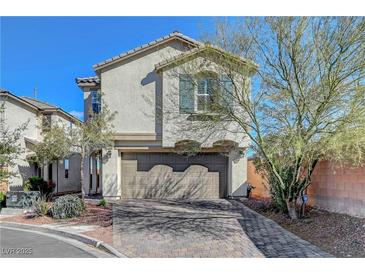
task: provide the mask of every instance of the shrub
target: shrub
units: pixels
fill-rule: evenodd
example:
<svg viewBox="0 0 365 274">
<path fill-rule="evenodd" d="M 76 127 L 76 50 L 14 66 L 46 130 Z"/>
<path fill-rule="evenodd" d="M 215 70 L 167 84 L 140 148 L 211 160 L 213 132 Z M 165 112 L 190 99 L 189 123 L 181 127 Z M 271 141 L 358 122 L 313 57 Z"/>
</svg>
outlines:
<svg viewBox="0 0 365 274">
<path fill-rule="evenodd" d="M 37 216 L 44 216 L 48 214 L 49 214 L 50 209 L 50 205 L 49 204 L 44 197 L 39 197 L 34 200 L 33 199 L 32 205 L 32 209 L 33 213 Z"/>
<path fill-rule="evenodd" d="M 23 186 L 23 191 L 25 192 L 29 192 L 30 191 L 32 186 L 28 178 L 28 181 L 25 182 Z"/>
<path fill-rule="evenodd" d="M 84 211 L 85 207 L 83 200 L 78 197 L 79 196 L 73 195 L 66 195 L 56 199 L 52 206 L 51 211 L 53 218 L 59 219 L 70 218 L 80 216 L 83 211 Z"/>
<path fill-rule="evenodd" d="M 31 191 L 27 192 L 23 192 L 23 193 L 20 198 L 17 204 L 17 206 L 24 208 L 32 207 L 34 201 L 40 197 L 40 192 L 38 191 Z"/>
<path fill-rule="evenodd" d="M 6 199 L 6 195 L 2 192 L 0 192 L 0 208 L 5 206 Z"/>
<path fill-rule="evenodd" d="M 45 181 L 41 178 L 37 176 L 32 176 L 34 177 L 30 177 L 24 186 L 24 191 L 40 191 L 41 195 L 47 197 L 53 192 L 55 185 L 52 181 L 48 182 Z"/>
<path fill-rule="evenodd" d="M 107 202 L 105 198 L 103 198 L 99 200 L 98 205 L 100 206 L 104 206 L 104 208 L 107 204 Z"/>
</svg>

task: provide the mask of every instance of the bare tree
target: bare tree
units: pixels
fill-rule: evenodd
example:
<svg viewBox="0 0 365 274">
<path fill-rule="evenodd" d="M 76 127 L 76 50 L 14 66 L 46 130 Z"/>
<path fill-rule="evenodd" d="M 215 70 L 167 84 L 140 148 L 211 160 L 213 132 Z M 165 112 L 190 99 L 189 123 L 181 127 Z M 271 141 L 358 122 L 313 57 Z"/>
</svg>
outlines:
<svg viewBox="0 0 365 274">
<path fill-rule="evenodd" d="M 221 124 L 227 121 L 236 123 L 241 130 L 251 138 L 252 146 L 258 157 L 257 165 L 266 172 L 275 204 L 293 219 L 298 218 L 296 207 L 298 198 L 305 193 L 311 182 L 311 175 L 319 160 L 326 159 L 348 164 L 359 165 L 364 164 L 365 148 L 365 95 L 364 91 L 365 59 L 365 19 L 350 17 L 271 17 L 269 18 L 246 18 L 238 22 L 218 22 L 215 34 L 209 37 L 210 44 L 215 44 L 234 55 L 227 54 L 208 44 L 204 46 L 210 48 L 200 61 L 199 66 L 204 67 L 211 62 L 222 64 L 223 74 L 230 79 L 230 89 L 219 81 L 213 88 L 209 110 L 213 115 L 205 115 L 205 125 Z M 250 59 L 258 65 L 257 72 L 250 83 L 248 70 L 255 67 L 246 59 Z M 243 67 L 235 56 L 243 57 L 247 64 Z M 188 68 L 187 73 L 191 71 L 190 75 L 195 75 L 195 69 Z"/>
</svg>

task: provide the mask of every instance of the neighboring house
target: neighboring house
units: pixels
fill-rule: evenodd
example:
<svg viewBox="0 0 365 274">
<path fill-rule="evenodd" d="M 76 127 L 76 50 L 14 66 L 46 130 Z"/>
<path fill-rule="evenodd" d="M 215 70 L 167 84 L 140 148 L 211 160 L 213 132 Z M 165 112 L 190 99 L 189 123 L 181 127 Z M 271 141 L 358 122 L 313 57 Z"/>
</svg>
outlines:
<svg viewBox="0 0 365 274">
<path fill-rule="evenodd" d="M 82 122 L 62 109 L 30 97 L 17 96 L 7 90 L 0 89 L 0 103 L 5 102 L 5 110 L 4 117 L 6 125 L 11 129 L 15 129 L 25 122 L 29 121 L 26 129 L 20 141 L 20 145 L 23 149 L 21 156 L 17 159 L 12 171 L 18 176 L 12 177 L 8 180 L 8 190 L 21 190 L 25 181 L 32 176 L 39 176 L 47 181 L 51 181 L 56 184 L 55 189 L 55 193 L 80 191 L 80 156 L 76 154 L 69 157 L 50 164 L 45 168 L 41 168 L 31 160 L 34 155 L 32 148 L 34 145 L 42 140 L 41 132 L 42 128 L 46 124 L 52 126 L 53 123 L 63 123 L 69 126 L 74 126 Z"/>
<path fill-rule="evenodd" d="M 250 85 L 250 78 L 257 68 L 252 62 L 229 54 L 217 48 L 203 44 L 175 31 L 169 35 L 95 65 L 94 69 L 97 76 L 76 79 L 77 84 L 84 91 L 84 118 L 88 119 L 102 108 L 100 95 L 112 111 L 118 111 L 113 123 L 116 133 L 114 137 L 115 145 L 109 156 L 92 155 L 85 163 L 85 192 L 91 194 L 101 194 L 106 197 L 121 198 L 215 198 L 246 195 L 247 161 L 245 151 L 249 144 L 248 138 L 234 122 L 218 124 L 213 127 L 207 127 L 201 118 L 205 115 L 209 115 L 209 101 L 212 95 L 208 92 L 211 78 L 222 80 L 229 88 L 234 84 L 225 78 L 225 60 L 234 59 L 240 72 L 236 77 L 239 84 Z M 199 142 L 201 150 L 197 155 L 188 157 L 177 152 L 181 144 Z M 201 74 L 207 76 L 199 79 L 198 87 L 192 83 L 191 78 Z M 230 150 L 226 148 L 235 147 Z"/>
</svg>

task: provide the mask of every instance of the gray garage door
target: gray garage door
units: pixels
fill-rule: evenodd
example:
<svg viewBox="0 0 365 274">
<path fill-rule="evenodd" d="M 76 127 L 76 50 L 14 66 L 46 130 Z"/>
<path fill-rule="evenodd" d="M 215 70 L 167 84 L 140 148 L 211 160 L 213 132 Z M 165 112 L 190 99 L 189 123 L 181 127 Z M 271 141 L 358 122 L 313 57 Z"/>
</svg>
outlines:
<svg viewBox="0 0 365 274">
<path fill-rule="evenodd" d="M 227 189 L 227 157 L 217 153 L 206 153 L 188 157 L 171 153 L 123 153 L 122 158 L 122 196 L 126 198 L 220 198 L 225 197 Z M 192 197 L 187 197 L 189 192 L 184 193 L 181 191 L 193 185 L 196 189 L 190 191 Z M 187 177 L 180 179 L 176 183 L 176 178 L 182 178 L 183 174 Z M 133 173 L 133 168 L 137 170 Z M 157 187 L 153 188 L 154 184 Z M 170 182 L 174 180 L 173 184 Z"/>
</svg>

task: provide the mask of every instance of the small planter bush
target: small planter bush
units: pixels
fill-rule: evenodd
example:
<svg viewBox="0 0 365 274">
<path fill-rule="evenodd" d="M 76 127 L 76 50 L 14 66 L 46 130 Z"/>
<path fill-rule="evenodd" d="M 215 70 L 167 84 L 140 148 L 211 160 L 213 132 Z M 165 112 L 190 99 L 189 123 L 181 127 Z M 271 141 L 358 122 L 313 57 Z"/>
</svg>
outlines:
<svg viewBox="0 0 365 274">
<path fill-rule="evenodd" d="M 104 208 L 107 204 L 107 202 L 105 198 L 103 198 L 99 200 L 98 205 L 99 206 L 103 206 Z"/>
<path fill-rule="evenodd" d="M 50 205 L 46 200 L 44 197 L 39 197 L 33 201 L 32 204 L 32 211 L 34 215 L 39 217 L 48 215 L 50 212 Z"/>
<path fill-rule="evenodd" d="M 75 195 L 66 195 L 56 199 L 52 206 L 51 211 L 52 217 L 58 219 L 60 219 L 76 217 L 80 216 L 85 209 L 84 201 L 77 196 Z"/>
</svg>

